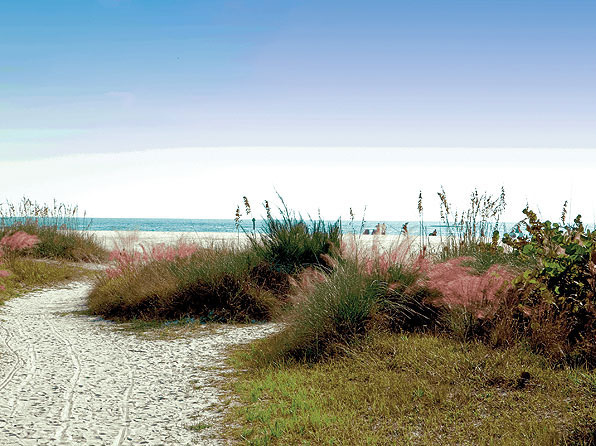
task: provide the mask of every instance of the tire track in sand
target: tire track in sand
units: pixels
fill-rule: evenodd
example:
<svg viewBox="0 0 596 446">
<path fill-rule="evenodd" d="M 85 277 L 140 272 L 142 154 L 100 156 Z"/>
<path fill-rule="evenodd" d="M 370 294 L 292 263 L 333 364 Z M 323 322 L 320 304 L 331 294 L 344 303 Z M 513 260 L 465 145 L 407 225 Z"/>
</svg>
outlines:
<svg viewBox="0 0 596 446">
<path fill-rule="evenodd" d="M 12 332 L 6 328 L 0 326 L 0 327 L 6 333 L 6 337 L 3 337 L 3 342 L 11 354 L 15 357 L 15 361 L 13 366 L 4 379 L 0 383 L 0 390 L 3 390 L 10 382 L 18 370 L 24 362 L 17 352 L 10 346 L 9 341 L 14 337 Z"/>
<path fill-rule="evenodd" d="M 17 321 L 19 328 L 19 333 L 22 335 L 20 339 L 25 339 L 29 357 L 25 364 L 27 369 L 25 378 L 20 383 L 17 390 L 11 399 L 10 404 L 11 409 L 10 416 L 13 417 L 18 405 L 18 396 L 24 389 L 28 387 L 37 371 L 37 353 L 35 347 L 35 345 L 28 341 L 24 335 L 23 337 L 23 327 L 21 322 Z"/>
<path fill-rule="evenodd" d="M 70 425 L 70 423 L 74 401 L 74 393 L 81 374 L 81 365 L 80 360 L 72 344 L 68 338 L 58 333 L 53 323 L 48 318 L 47 322 L 50 329 L 55 335 L 59 339 L 66 345 L 74 367 L 74 372 L 69 382 L 70 384 L 65 393 L 65 404 L 61 412 L 60 419 L 60 423 L 56 430 L 56 439 L 60 442 L 62 441 Z"/>
<path fill-rule="evenodd" d="M 130 400 L 134 384 L 134 373 L 130 363 L 131 359 L 124 349 L 116 344 L 114 346 L 121 351 L 126 358 L 128 366 L 128 376 L 129 384 L 125 390 L 121 404 L 121 409 L 122 415 L 121 419 L 122 423 L 119 433 L 112 444 L 112 446 L 121 446 L 128 434 L 131 420 L 130 415 Z"/>
</svg>

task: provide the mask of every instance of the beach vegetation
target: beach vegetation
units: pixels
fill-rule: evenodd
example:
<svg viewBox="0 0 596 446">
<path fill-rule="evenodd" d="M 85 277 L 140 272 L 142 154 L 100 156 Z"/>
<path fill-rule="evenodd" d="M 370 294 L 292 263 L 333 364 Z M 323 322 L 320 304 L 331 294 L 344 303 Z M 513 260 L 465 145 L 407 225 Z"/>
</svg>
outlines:
<svg viewBox="0 0 596 446">
<path fill-rule="evenodd" d="M 252 218 L 252 231 L 246 231 L 253 251 L 272 270 L 286 274 L 293 275 L 308 267 L 315 266 L 330 270 L 332 266 L 328 260 L 339 257 L 342 233 L 340 221 L 330 224 L 325 222 L 320 218 L 307 220 L 289 209 L 280 195 L 281 204 L 278 217 L 273 215 L 268 202 L 264 204 L 266 215 L 261 233 L 255 232 L 255 219 Z M 244 197 L 246 209 L 250 213 L 250 205 L 246 197 Z"/>
<path fill-rule="evenodd" d="M 0 303 L 29 290 L 89 275 L 87 271 L 66 262 L 75 259 L 74 252 L 86 255 L 76 256 L 76 260 L 91 259 L 91 253 L 101 255 L 104 250 L 91 239 L 85 236 L 70 236 L 61 232 L 56 226 L 39 226 L 41 222 L 48 225 L 59 223 L 58 214 L 48 207 L 43 208 L 24 198 L 20 206 L 14 206 L 10 203 L 6 204 L 8 211 L 0 209 Z M 30 212 L 30 216 L 25 216 L 24 212 Z"/>
<path fill-rule="evenodd" d="M 470 441 L 475 444 L 594 444 L 596 440 L 596 415 L 592 407 L 596 378 L 594 370 L 594 261 L 594 234 L 584 228 L 578 216 L 571 225 L 542 222 L 528 209 L 516 235 L 501 236 L 497 226 L 504 204 L 504 193 L 497 199 L 472 193 L 472 210 L 459 215 L 439 250 L 428 249 L 423 240 L 418 251 L 405 242 L 384 250 L 374 244 L 368 249 L 344 240 L 330 270 L 310 266 L 295 278 L 290 296 L 294 309 L 284 315 L 284 326 L 280 332 L 252 344 L 234 357 L 239 371 L 233 387 L 242 402 L 228 413 L 230 423 L 237 425 L 230 435 L 248 444 L 458 444 Z M 451 210 L 444 191 L 440 192 L 445 223 Z"/>
<path fill-rule="evenodd" d="M 258 258 L 246 250 L 229 247 L 202 248 L 186 244 L 180 244 L 170 249 L 166 257 L 162 255 L 165 248 L 146 249 L 143 253 L 135 252 L 116 251 L 112 255 L 116 265 L 98 277 L 96 284 L 89 296 L 88 305 L 92 312 L 109 318 L 124 319 L 175 319 L 187 316 L 205 317 L 213 321 L 236 321 L 269 320 L 284 302 L 268 289 L 260 285 L 258 280 L 251 280 L 251 272 L 258 269 Z"/>
<path fill-rule="evenodd" d="M 537 260 L 534 267 L 526 269 L 516 278 L 510 291 L 502 303 L 493 327 L 493 341 L 504 345 L 523 339 L 535 350 L 556 361 L 569 361 L 596 365 L 596 232 L 585 228 L 579 215 L 570 223 L 553 223 L 549 221 L 541 221 L 532 210 L 524 209 L 526 217 L 523 222 L 526 235 L 519 237 L 506 236 L 504 242 L 513 249 L 513 253 L 521 258 L 531 257 Z"/>
<path fill-rule="evenodd" d="M 89 298 L 90 310 L 105 317 L 123 319 L 135 318 L 148 319 L 163 319 L 189 316 L 208 317 L 212 320 L 228 321 L 268 320 L 288 306 L 292 277 L 309 268 L 330 272 L 338 257 L 341 240 L 340 223 L 328 225 L 320 219 L 308 222 L 288 209 L 282 199 L 283 206 L 280 210 L 280 217 L 274 217 L 267 202 L 265 206 L 267 217 L 262 233 L 256 233 L 256 218 L 251 218 L 251 228 L 244 230 L 249 240 L 248 246 L 214 246 L 207 248 L 181 242 L 174 246 L 159 245 L 138 250 L 122 247 L 115 249 L 110 256 L 111 266 L 99 278 Z M 253 217 L 248 199 L 244 196 L 246 215 Z M 240 229 L 241 212 L 238 206 L 235 221 Z"/>
<path fill-rule="evenodd" d="M 29 236 L 35 236 L 38 241 L 25 254 L 37 258 L 92 262 L 106 260 L 107 252 L 96 239 L 94 235 L 84 231 L 85 227 L 85 218 L 78 217 L 78 207 L 55 201 L 51 204 L 41 204 L 25 197 L 18 203 L 7 202 L 0 204 L 0 238 L 16 241 L 9 243 L 22 243 Z M 6 248 L 11 246 L 5 244 Z"/>
<path fill-rule="evenodd" d="M 328 357 L 313 364 L 288 358 L 283 362 L 255 365 L 255 344 L 236 352 L 231 360 L 236 369 L 235 379 L 226 385 L 240 400 L 227 411 L 228 438 L 247 445 L 299 445 L 303 444 L 434 445 L 441 444 L 516 445 L 592 445 L 596 436 L 596 413 L 593 406 L 596 376 L 593 371 L 580 367 L 551 367 L 544 358 L 518 345 L 507 349 L 495 349 L 482 343 L 461 341 L 426 333 L 392 333 L 375 331 L 345 349 L 340 356 Z"/>
</svg>

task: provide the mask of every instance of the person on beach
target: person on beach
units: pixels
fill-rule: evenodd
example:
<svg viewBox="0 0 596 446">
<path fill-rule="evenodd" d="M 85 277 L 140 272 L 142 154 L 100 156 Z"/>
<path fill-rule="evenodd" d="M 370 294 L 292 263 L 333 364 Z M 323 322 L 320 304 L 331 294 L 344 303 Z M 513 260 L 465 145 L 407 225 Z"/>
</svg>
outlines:
<svg viewBox="0 0 596 446">
<path fill-rule="evenodd" d="M 386 235 L 386 225 L 384 222 L 381 226 L 381 235 Z"/>
<path fill-rule="evenodd" d="M 433 232 L 429 233 L 429 236 L 437 236 L 437 232 L 436 228 Z"/>
<path fill-rule="evenodd" d="M 363 232 L 363 235 L 369 235 L 370 233 L 369 229 L 365 229 Z"/>
</svg>

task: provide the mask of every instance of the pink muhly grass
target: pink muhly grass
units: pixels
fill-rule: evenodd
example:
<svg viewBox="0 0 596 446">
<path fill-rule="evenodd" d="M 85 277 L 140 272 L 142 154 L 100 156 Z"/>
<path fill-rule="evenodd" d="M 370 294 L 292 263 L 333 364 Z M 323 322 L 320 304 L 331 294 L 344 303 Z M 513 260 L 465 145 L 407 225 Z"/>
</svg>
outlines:
<svg viewBox="0 0 596 446">
<path fill-rule="evenodd" d="M 426 273 L 428 286 L 441 292 L 442 296 L 441 302 L 448 306 L 481 307 L 488 308 L 496 304 L 500 294 L 506 291 L 515 275 L 500 265 L 492 265 L 487 271 L 480 275 L 472 275 L 472 268 L 463 266 L 463 262 L 472 260 L 468 257 L 458 257 L 442 263 L 434 264 L 427 260 L 421 259 L 417 260 L 421 270 Z M 476 315 L 481 318 L 485 314 L 483 310 L 479 310 Z"/>
<path fill-rule="evenodd" d="M 319 270 L 312 267 L 308 267 L 301 272 L 298 277 L 294 278 L 290 277 L 288 278 L 291 285 L 295 288 L 291 298 L 293 303 L 297 304 L 305 301 L 310 293 L 315 289 L 317 285 L 329 279 L 328 277 Z"/>
<path fill-rule="evenodd" d="M 405 238 L 398 243 L 385 250 L 381 250 L 376 240 L 374 240 L 370 248 L 363 248 L 358 246 L 354 239 L 348 243 L 342 242 L 341 250 L 343 258 L 349 258 L 355 261 L 369 275 L 374 273 L 385 275 L 392 266 L 401 265 L 409 266 L 413 265 L 413 259 L 411 249 L 411 241 Z"/>
<path fill-rule="evenodd" d="M 130 270 L 153 261 L 175 261 L 176 259 L 187 258 L 194 254 L 198 249 L 197 245 L 181 242 L 176 245 L 157 244 L 149 249 L 142 245 L 140 247 L 142 252 L 136 251 L 129 251 L 125 249 L 116 249 L 110 252 L 109 260 L 114 261 L 116 265 L 106 270 L 106 274 L 108 278 L 114 278 L 119 276 L 126 271 Z"/>
<path fill-rule="evenodd" d="M 31 248 L 40 242 L 40 239 L 36 235 L 32 235 L 27 233 L 23 231 L 19 231 L 10 235 L 4 236 L 0 241 L 0 246 L 6 249 L 13 251 L 25 250 Z"/>
</svg>

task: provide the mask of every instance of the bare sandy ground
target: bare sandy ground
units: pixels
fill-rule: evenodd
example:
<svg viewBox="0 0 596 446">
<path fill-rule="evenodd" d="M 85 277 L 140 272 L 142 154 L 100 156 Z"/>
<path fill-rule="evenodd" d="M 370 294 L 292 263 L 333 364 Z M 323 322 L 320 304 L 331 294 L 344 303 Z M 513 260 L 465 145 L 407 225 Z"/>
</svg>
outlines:
<svg viewBox="0 0 596 446">
<path fill-rule="evenodd" d="M 274 324 L 208 327 L 190 337 L 167 340 L 148 339 L 117 330 L 116 324 L 72 312 L 85 309 L 85 299 L 91 285 L 85 282 L 76 282 L 66 286 L 35 292 L 10 300 L 0 311 L 0 446 L 19 445 L 184 445 L 191 444 L 212 445 L 223 444 L 217 438 L 217 425 L 220 415 L 216 407 L 221 397 L 215 381 L 225 375 L 224 351 L 228 346 L 265 336 L 275 330 Z M 198 432 L 189 430 L 188 426 L 200 422 L 213 427 Z"/>
</svg>

